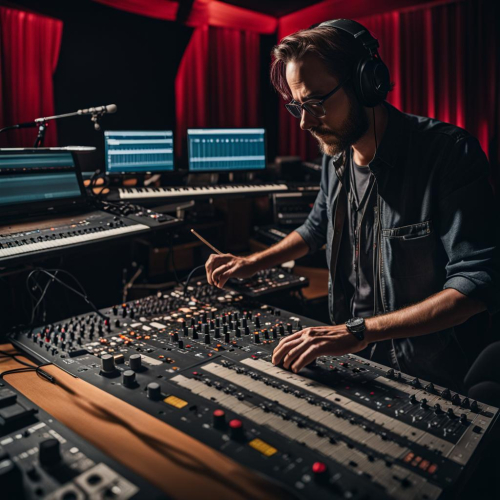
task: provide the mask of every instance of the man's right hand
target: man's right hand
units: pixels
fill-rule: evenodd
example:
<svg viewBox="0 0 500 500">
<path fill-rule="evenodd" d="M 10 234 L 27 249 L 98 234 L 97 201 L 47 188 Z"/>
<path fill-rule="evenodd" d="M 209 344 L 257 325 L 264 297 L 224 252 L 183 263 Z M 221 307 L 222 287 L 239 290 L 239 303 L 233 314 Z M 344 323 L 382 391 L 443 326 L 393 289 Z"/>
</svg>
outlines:
<svg viewBox="0 0 500 500">
<path fill-rule="evenodd" d="M 208 284 L 222 288 L 223 288 L 229 278 L 248 278 L 254 275 L 259 270 L 255 261 L 248 257 L 238 257 L 231 254 L 225 254 L 219 255 L 215 254 L 211 254 L 208 259 L 205 265 Z"/>
</svg>

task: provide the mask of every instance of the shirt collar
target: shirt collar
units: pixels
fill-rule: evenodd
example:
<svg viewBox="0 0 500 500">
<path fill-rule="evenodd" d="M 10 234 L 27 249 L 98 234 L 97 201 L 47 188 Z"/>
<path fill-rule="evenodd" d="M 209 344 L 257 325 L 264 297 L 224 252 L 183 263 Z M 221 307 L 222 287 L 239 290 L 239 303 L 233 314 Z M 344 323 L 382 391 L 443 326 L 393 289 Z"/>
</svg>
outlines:
<svg viewBox="0 0 500 500">
<path fill-rule="evenodd" d="M 408 131 L 409 123 L 404 114 L 393 106 L 386 102 L 382 103 L 386 108 L 388 112 L 388 123 L 383 137 L 377 149 L 376 155 L 369 165 L 371 169 L 374 173 L 381 168 L 386 166 L 392 168 L 398 163 L 402 151 L 407 151 L 408 142 L 410 137 Z"/>
</svg>

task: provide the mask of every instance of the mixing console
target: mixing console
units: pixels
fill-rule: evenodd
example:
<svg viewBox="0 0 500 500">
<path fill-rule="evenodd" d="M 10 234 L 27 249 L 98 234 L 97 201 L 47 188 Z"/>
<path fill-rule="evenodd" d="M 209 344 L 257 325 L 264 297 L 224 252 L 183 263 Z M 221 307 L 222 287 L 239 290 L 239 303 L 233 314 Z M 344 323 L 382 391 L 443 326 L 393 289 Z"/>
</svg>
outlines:
<svg viewBox="0 0 500 500">
<path fill-rule="evenodd" d="M 251 278 L 245 279 L 230 279 L 228 283 L 228 287 L 249 297 L 254 298 L 273 293 L 280 292 L 287 290 L 303 288 L 308 286 L 309 282 L 306 277 L 291 274 L 281 269 L 272 268 L 260 271 Z"/>
<path fill-rule="evenodd" d="M 245 465 L 291 489 L 301 498 L 435 499 L 455 495 L 478 456 L 477 451 L 496 420 L 498 410 L 428 382 L 411 377 L 353 355 L 321 357 L 298 375 L 271 364 L 271 354 L 279 339 L 304 327 L 320 325 L 315 321 L 260 304 L 233 291 L 227 292 L 199 283 L 192 287 L 173 289 L 167 293 L 103 309 L 102 316 L 88 314 L 13 336 L 13 343 L 39 361 L 50 362 L 166 422 Z"/>
<path fill-rule="evenodd" d="M 164 494 L 130 471 L 109 458 L 54 419 L 27 399 L 6 382 L 0 382 L 0 471 L 1 497 L 7 499 L 26 500 L 43 498 L 47 500 L 91 499 L 144 500 L 165 498 Z"/>
</svg>

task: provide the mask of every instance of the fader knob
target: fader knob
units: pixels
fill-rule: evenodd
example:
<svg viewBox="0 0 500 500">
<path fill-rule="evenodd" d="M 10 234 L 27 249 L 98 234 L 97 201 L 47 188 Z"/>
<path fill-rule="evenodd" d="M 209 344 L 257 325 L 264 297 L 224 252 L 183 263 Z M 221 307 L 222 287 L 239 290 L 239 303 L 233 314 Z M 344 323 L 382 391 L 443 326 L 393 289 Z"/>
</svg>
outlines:
<svg viewBox="0 0 500 500">
<path fill-rule="evenodd" d="M 418 403 L 418 402 L 415 395 L 413 393 L 410 397 L 410 402 L 411 404 L 415 404 Z"/>
<path fill-rule="evenodd" d="M 435 393 L 435 388 L 432 382 L 428 384 L 423 388 L 428 392 L 433 393 Z"/>
<path fill-rule="evenodd" d="M 220 327 L 216 327 L 214 331 L 214 338 L 220 338 Z M 226 331 L 225 333 L 227 333 Z"/>
<path fill-rule="evenodd" d="M 256 327 L 259 328 L 260 328 L 261 324 L 260 321 L 260 317 L 258 316 L 256 316 L 255 321 L 255 323 L 254 321 Z"/>
<path fill-rule="evenodd" d="M 101 371 L 104 373 L 112 373 L 116 370 L 114 357 L 108 354 L 104 354 L 101 358 Z"/>
<path fill-rule="evenodd" d="M 449 389 L 444 389 L 441 394 L 441 396 L 445 399 L 450 399 L 451 397 L 451 393 Z"/>
<path fill-rule="evenodd" d="M 157 400 L 161 399 L 161 388 L 159 384 L 155 382 L 152 382 L 147 385 L 147 394 L 148 398 L 153 400 Z"/>
<path fill-rule="evenodd" d="M 142 366 L 142 359 L 140 354 L 132 354 L 129 359 L 129 363 L 130 369 L 134 371 L 138 371 L 141 370 Z"/>
<path fill-rule="evenodd" d="M 259 334 L 260 333 L 256 332 L 254 334 L 254 342 L 256 343 L 260 343 L 260 339 Z"/>
<path fill-rule="evenodd" d="M 204 343 L 206 344 L 210 344 L 211 341 L 209 333 L 206 333 L 204 339 Z"/>
<path fill-rule="evenodd" d="M 43 441 L 39 443 L 39 460 L 42 465 L 46 466 L 50 466 L 58 464 L 61 460 L 60 444 L 58 440 L 54 438 L 50 438 Z"/>
<path fill-rule="evenodd" d="M 175 332 L 172 336 L 172 341 L 174 342 L 178 342 L 179 338 L 179 336 L 177 332 Z"/>
<path fill-rule="evenodd" d="M 478 411 L 479 413 L 479 407 L 476 401 L 473 401 L 471 404 L 471 409 L 472 411 L 477 413 Z"/>
<path fill-rule="evenodd" d="M 130 388 L 134 387 L 136 384 L 136 376 L 134 371 L 130 370 L 125 370 L 122 375 L 122 382 L 125 387 Z"/>
<path fill-rule="evenodd" d="M 235 332 L 235 336 L 237 337 L 241 337 L 241 331 L 239 327 L 236 327 Z"/>
<path fill-rule="evenodd" d="M 224 338 L 224 342 L 229 343 L 230 341 L 230 335 L 228 331 L 226 334 L 225 332 Z"/>
<path fill-rule="evenodd" d="M 434 406 L 434 410 L 435 414 L 441 414 L 442 412 L 442 411 L 441 407 L 439 403 L 436 403 Z"/>
<path fill-rule="evenodd" d="M 287 331 L 290 335 L 293 332 L 292 325 L 293 324 L 288 323 L 287 326 Z"/>
<path fill-rule="evenodd" d="M 470 407 L 470 402 L 468 398 L 467 397 L 463 399 L 461 405 L 462 407 L 467 409 L 468 408 Z"/>
<path fill-rule="evenodd" d="M 461 405 L 461 399 L 458 393 L 455 393 L 451 399 L 451 401 L 453 404 L 458 406 Z"/>
</svg>

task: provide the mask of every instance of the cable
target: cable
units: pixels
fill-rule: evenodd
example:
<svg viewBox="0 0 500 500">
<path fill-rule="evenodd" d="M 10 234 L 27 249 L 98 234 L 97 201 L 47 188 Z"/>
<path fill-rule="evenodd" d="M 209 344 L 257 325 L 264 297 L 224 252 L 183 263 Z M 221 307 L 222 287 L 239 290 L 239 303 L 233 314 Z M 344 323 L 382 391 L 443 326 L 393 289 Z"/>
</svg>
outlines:
<svg viewBox="0 0 500 500">
<path fill-rule="evenodd" d="M 0 379 L 7 375 L 18 373 L 30 372 L 35 371 L 37 375 L 51 382 L 51 383 L 55 383 L 56 379 L 51 375 L 42 369 L 42 367 L 47 366 L 53 363 L 45 363 L 40 365 L 36 365 L 30 364 L 18 358 L 21 354 L 14 354 L 1 350 L 0 351 L 0 357 L 8 357 L 14 359 L 18 363 L 24 366 L 24 368 L 17 368 L 8 370 L 0 373 Z"/>
<path fill-rule="evenodd" d="M 190 279 L 195 272 L 200 269 L 205 268 L 205 265 L 201 265 L 196 267 L 189 273 L 189 274 L 184 285 L 184 294 L 186 294 Z"/>
<path fill-rule="evenodd" d="M 31 323 L 27 326 L 31 329 L 36 320 L 36 311 L 45 297 L 50 285 L 55 281 L 80 297 L 103 319 L 108 319 L 103 313 L 102 314 L 89 298 L 84 288 L 75 276 L 67 271 L 60 269 L 51 269 L 35 268 L 28 276 L 26 282 L 27 288 L 34 304 L 31 317 Z M 57 276 L 60 273 L 66 275 L 72 279 L 78 287 L 79 291 L 67 283 L 63 281 Z M 44 288 L 41 287 L 37 280 L 37 275 L 41 273 L 46 275 L 50 278 Z M 36 297 L 29 285 L 29 283 L 32 278 L 35 282 L 35 286 L 39 289 L 41 294 L 40 297 Z"/>
<path fill-rule="evenodd" d="M 145 267 L 141 264 L 139 267 L 132 277 L 125 285 L 123 289 L 122 297 L 122 301 L 124 304 L 127 300 L 128 291 L 133 285 L 136 280 L 140 275 Z"/>
</svg>

